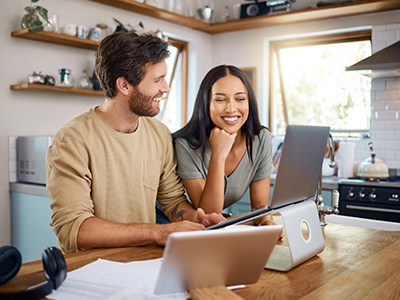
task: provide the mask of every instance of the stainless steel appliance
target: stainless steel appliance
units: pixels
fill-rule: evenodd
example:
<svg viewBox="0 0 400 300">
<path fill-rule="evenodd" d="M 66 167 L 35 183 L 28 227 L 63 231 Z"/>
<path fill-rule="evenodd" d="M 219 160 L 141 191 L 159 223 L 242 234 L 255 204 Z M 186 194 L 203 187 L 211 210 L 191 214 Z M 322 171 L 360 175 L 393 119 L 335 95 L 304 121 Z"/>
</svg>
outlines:
<svg viewBox="0 0 400 300">
<path fill-rule="evenodd" d="M 339 181 L 339 190 L 340 194 L 339 209 L 341 215 L 388 221 L 396 222 L 400 222 L 400 176 L 389 176 L 387 179 L 372 180 L 357 178 L 343 179 Z"/>
<path fill-rule="evenodd" d="M 45 159 L 47 150 L 50 145 L 52 137 L 50 136 L 21 136 L 17 138 L 17 155 L 18 165 L 17 170 L 18 174 L 17 176 L 18 182 L 32 183 L 44 185 L 46 184 L 46 168 Z"/>
</svg>

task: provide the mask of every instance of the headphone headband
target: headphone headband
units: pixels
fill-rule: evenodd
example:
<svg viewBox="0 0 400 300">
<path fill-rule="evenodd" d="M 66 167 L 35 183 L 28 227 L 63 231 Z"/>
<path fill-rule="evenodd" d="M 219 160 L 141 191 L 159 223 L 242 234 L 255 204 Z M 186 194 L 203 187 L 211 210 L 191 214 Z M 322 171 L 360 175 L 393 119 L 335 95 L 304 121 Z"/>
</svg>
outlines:
<svg viewBox="0 0 400 300">
<path fill-rule="evenodd" d="M 53 289 L 58 289 L 67 276 L 67 269 L 64 257 L 59 249 L 55 247 L 50 247 L 43 250 L 42 257 L 43 268 L 46 276 L 47 282 L 28 289 L 23 291 L 11 292 L 0 292 L 0 299 L 21 300 L 29 300 L 42 298 L 51 293 Z M 13 278 L 18 272 L 21 266 L 21 262 L 22 260 L 20 252 L 13 246 L 4 246 L 0 248 L 0 284 L 4 284 Z"/>
</svg>

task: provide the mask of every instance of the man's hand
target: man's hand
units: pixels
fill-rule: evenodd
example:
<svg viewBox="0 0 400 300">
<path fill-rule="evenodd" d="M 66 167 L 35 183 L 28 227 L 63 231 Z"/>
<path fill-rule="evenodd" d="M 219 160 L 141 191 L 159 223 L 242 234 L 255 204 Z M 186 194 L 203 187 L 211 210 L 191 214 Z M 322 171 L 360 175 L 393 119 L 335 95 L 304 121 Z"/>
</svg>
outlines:
<svg viewBox="0 0 400 300">
<path fill-rule="evenodd" d="M 157 225 L 158 231 L 158 235 L 157 244 L 161 245 L 165 245 L 169 234 L 174 232 L 191 231 L 195 231 L 202 230 L 206 227 L 213 225 L 226 220 L 221 214 L 213 213 L 209 214 L 205 214 L 202 208 L 198 208 L 192 221 L 185 220 L 183 221 L 173 222 L 169 224 L 163 224 Z"/>
<path fill-rule="evenodd" d="M 202 230 L 206 227 L 205 226 L 196 222 L 192 222 L 187 220 L 183 220 L 185 221 L 174 222 L 167 224 L 161 224 L 157 225 L 159 234 L 159 237 L 157 241 L 157 244 L 161 245 L 165 245 L 169 234 L 174 233 L 172 232 L 194 231 L 198 231 Z"/>
<path fill-rule="evenodd" d="M 222 215 L 222 214 L 213 213 L 209 214 L 205 214 L 204 210 L 200 208 L 198 208 L 196 212 L 195 220 L 194 221 L 201 224 L 206 227 L 213 225 L 226 220 Z"/>
</svg>

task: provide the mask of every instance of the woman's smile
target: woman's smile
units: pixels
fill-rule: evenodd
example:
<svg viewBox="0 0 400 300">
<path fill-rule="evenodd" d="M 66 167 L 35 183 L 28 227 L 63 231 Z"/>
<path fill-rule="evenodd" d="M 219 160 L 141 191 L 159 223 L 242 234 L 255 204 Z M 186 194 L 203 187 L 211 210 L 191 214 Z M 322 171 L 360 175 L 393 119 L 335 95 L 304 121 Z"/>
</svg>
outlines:
<svg viewBox="0 0 400 300">
<path fill-rule="evenodd" d="M 230 125 L 234 125 L 239 121 L 240 117 L 239 116 L 236 116 L 232 117 L 222 117 L 222 118 L 225 122 L 226 123 Z"/>
</svg>

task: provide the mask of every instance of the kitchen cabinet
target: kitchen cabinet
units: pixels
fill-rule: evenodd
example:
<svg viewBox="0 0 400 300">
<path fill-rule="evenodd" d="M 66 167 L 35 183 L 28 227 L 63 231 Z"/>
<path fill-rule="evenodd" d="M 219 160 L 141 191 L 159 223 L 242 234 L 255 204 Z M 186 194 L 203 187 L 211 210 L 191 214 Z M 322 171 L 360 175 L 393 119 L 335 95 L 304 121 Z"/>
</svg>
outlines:
<svg viewBox="0 0 400 300">
<path fill-rule="evenodd" d="M 293 10 L 289 12 L 278 12 L 271 14 L 237 20 L 216 23 L 212 24 L 189 17 L 175 13 L 149 5 L 130 0 L 89 0 L 144 15 L 159 19 L 190 28 L 212 34 L 265 27 L 293 23 L 350 16 L 379 12 L 400 9 L 400 0 L 361 0 L 347 3 L 297 10 Z"/>
<path fill-rule="evenodd" d="M 12 32 L 11 35 L 13 37 L 21 38 L 62 45 L 86 49 L 91 50 L 95 50 L 99 44 L 99 42 L 81 38 L 70 36 L 63 34 L 45 31 L 41 32 L 33 32 L 28 29 L 23 29 L 16 31 Z M 38 84 L 33 84 L 26 83 L 22 84 L 18 84 L 10 85 L 10 90 L 23 91 L 30 91 L 51 92 L 68 94 L 100 97 L 104 97 L 103 91 L 84 89 L 65 87 L 54 86 Z"/>
<path fill-rule="evenodd" d="M 34 185 L 14 183 L 10 185 L 11 213 L 11 245 L 15 246 L 21 253 L 23 262 L 27 262 L 40 259 L 43 249 L 52 246 L 57 246 L 56 236 L 49 224 L 51 220 L 50 198 L 46 196 L 47 192 L 46 188 Z"/>
</svg>

